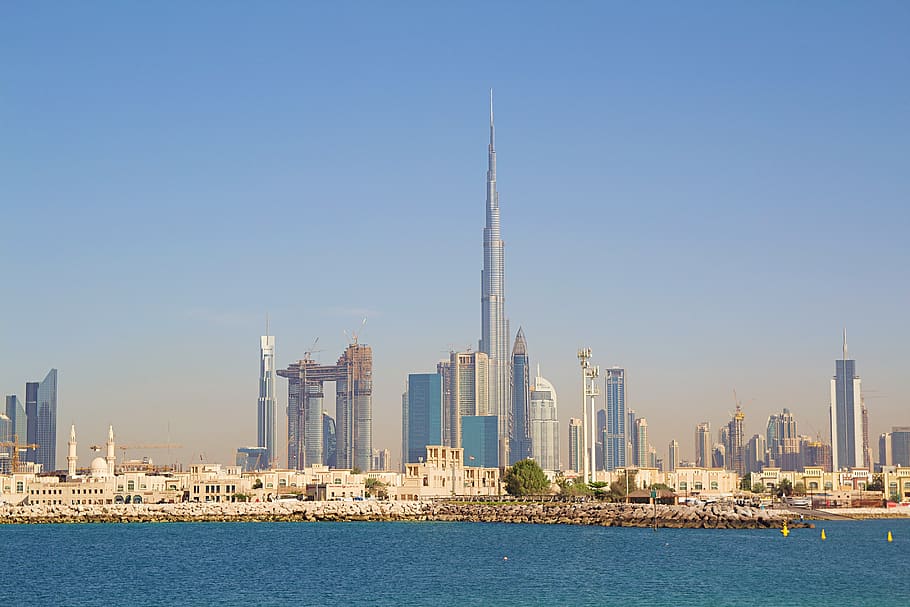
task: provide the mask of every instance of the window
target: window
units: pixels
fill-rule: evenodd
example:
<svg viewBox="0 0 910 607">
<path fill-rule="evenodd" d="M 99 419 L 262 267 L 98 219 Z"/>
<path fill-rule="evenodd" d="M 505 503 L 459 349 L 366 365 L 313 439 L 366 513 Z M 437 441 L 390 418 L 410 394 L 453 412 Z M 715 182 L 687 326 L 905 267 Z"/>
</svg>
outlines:
<svg viewBox="0 0 910 607">
<path fill-rule="evenodd" d="M 133 480 L 128 480 L 127 485 L 127 491 L 131 491 L 135 490 L 135 481 Z"/>
</svg>

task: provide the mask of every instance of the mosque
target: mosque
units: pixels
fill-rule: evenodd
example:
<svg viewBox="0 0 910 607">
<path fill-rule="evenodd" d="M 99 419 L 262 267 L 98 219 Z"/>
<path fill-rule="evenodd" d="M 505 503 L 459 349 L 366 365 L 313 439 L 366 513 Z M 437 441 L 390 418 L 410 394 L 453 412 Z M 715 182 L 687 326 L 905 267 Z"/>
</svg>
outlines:
<svg viewBox="0 0 910 607">
<path fill-rule="evenodd" d="M 98 456 L 92 460 L 87 474 L 77 472 L 77 446 L 75 426 L 71 426 L 68 448 L 66 477 L 54 475 L 35 476 L 27 481 L 27 499 L 30 504 L 59 505 L 101 504 L 163 502 L 179 501 L 182 496 L 180 481 L 172 476 L 151 475 L 144 472 L 129 472 L 119 475 L 115 474 L 115 442 L 112 425 L 108 430 L 105 457 Z M 101 450 L 99 446 L 92 450 Z"/>
</svg>

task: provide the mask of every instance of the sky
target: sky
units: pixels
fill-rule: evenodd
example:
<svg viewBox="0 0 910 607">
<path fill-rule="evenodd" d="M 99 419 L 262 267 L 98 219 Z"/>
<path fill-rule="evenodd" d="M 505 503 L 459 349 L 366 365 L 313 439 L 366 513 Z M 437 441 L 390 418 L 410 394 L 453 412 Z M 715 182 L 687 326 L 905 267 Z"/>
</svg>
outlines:
<svg viewBox="0 0 910 607">
<path fill-rule="evenodd" d="M 172 458 L 233 463 L 235 448 L 256 443 L 259 339 L 269 315 L 280 369 L 303 356 L 317 337 L 320 361 L 334 362 L 354 329 L 374 351 L 374 447 L 400 451 L 401 395 L 409 372 L 431 372 L 450 349 L 476 348 L 480 332 L 480 288 L 489 91 L 495 89 L 498 173 L 506 270 L 506 311 L 513 332 L 525 328 L 531 361 L 558 391 L 564 464 L 568 421 L 582 410 L 577 348 L 592 347 L 594 364 L 627 368 L 627 405 L 649 420 L 650 440 L 662 457 L 671 439 L 679 440 L 684 460 L 692 458 L 695 424 L 707 420 L 717 430 L 742 400 L 747 437 L 763 431 L 768 415 L 788 406 L 797 417 L 800 433 L 827 438 L 829 389 L 845 326 L 865 391 L 873 438 L 893 425 L 910 425 L 910 321 L 910 209 L 910 6 L 902 2 L 804 2 L 407 3 L 2 3 L 0 14 L 0 270 L 6 293 L 0 300 L 0 391 L 24 398 L 24 384 L 59 369 L 58 465 L 64 465 L 66 430 L 76 423 L 81 464 L 113 423 L 119 443 L 180 443 Z M 279 380 L 279 442 L 284 457 L 286 381 Z"/>
</svg>

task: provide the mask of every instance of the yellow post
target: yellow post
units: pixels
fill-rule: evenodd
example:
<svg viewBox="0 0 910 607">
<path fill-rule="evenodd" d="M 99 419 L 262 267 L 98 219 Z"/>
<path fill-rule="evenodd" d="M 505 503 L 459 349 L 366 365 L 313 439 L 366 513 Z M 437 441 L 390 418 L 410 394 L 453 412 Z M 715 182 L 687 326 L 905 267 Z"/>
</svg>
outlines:
<svg viewBox="0 0 910 607">
<path fill-rule="evenodd" d="M 893 542 L 893 538 L 892 533 L 889 529 L 887 536 L 887 541 L 889 542 Z"/>
<path fill-rule="evenodd" d="M 821 534 L 821 540 L 826 540 L 826 534 L 824 529 L 822 529 Z"/>
</svg>

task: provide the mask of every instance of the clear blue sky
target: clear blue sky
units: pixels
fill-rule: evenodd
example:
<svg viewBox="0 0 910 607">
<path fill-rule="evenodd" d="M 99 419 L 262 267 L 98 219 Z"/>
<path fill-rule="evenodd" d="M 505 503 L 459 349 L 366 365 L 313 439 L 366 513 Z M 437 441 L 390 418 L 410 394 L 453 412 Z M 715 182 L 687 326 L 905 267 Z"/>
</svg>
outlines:
<svg viewBox="0 0 910 607">
<path fill-rule="evenodd" d="M 24 395 L 24 383 L 60 369 L 59 434 L 76 422 L 83 459 L 112 422 L 122 442 L 163 442 L 168 437 L 187 446 L 181 457 L 232 461 L 234 447 L 254 443 L 259 337 L 269 312 L 281 367 L 300 357 L 318 335 L 324 362 L 339 356 L 348 331 L 368 317 L 362 337 L 375 351 L 374 444 L 397 452 L 400 441 L 400 395 L 408 372 L 430 371 L 450 347 L 476 346 L 480 331 L 480 280 L 489 87 L 495 87 L 500 190 L 506 255 L 506 310 L 514 329 L 525 327 L 532 361 L 557 386 L 563 423 L 580 410 L 576 348 L 592 346 L 596 363 L 628 368 L 629 405 L 647 418 L 659 455 L 675 437 L 690 458 L 695 424 L 706 419 L 718 428 L 732 408 L 734 387 L 745 404 L 747 435 L 763 430 L 768 413 L 790 406 L 805 433 L 827 435 L 828 386 L 844 325 L 866 388 L 874 436 L 895 424 L 910 424 L 908 233 L 910 226 L 910 6 L 903 2 L 629 3 L 347 3 L 5 3 L 0 10 L 0 270 L 6 291 L 0 301 L 0 391 Z M 283 413 L 287 385 L 278 383 Z"/>
</svg>

